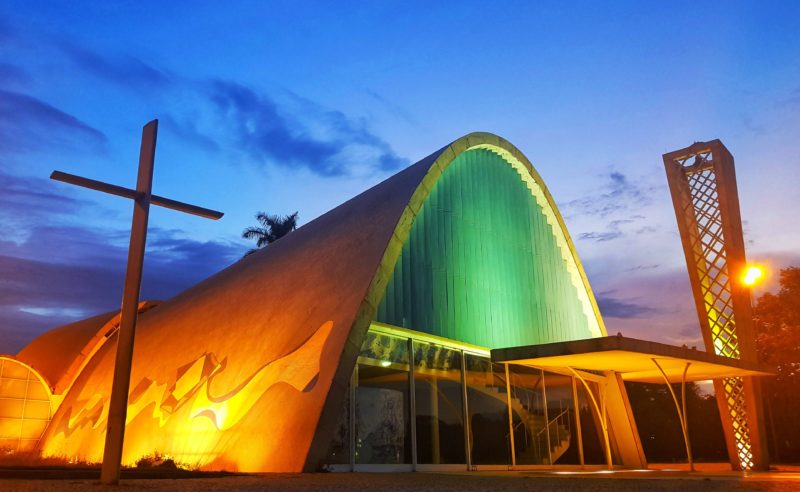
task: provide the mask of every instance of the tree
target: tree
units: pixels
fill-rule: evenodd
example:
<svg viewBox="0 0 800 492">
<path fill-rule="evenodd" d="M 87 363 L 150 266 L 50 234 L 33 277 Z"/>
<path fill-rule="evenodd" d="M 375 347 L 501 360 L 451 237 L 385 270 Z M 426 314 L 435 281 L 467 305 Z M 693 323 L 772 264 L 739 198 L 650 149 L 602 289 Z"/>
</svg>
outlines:
<svg viewBox="0 0 800 492">
<path fill-rule="evenodd" d="M 625 385 L 646 457 L 650 462 L 686 462 L 686 452 L 678 415 L 671 396 L 665 384 L 655 384 L 626 382 Z M 720 417 L 714 396 L 702 392 L 697 384 L 691 382 L 686 384 L 687 412 L 690 439 L 694 460 L 710 462 L 726 461 L 728 457 Z M 673 389 L 680 399 L 680 384 L 674 384 Z"/>
<path fill-rule="evenodd" d="M 267 214 L 263 212 L 258 212 L 255 216 L 260 226 L 246 228 L 242 233 L 242 237 L 246 239 L 251 239 L 256 241 L 256 248 L 249 250 L 244 256 L 250 255 L 259 249 L 280 239 L 296 229 L 299 216 L 298 211 L 286 216 Z"/>
<path fill-rule="evenodd" d="M 759 361 L 776 368 L 776 377 L 762 379 L 762 389 L 765 406 L 769 440 L 774 461 L 793 462 L 800 462 L 800 422 L 797 417 L 799 409 L 798 398 L 800 391 L 800 267 L 791 267 L 780 270 L 780 287 L 777 294 L 766 293 L 758 299 L 754 311 L 754 322 L 756 333 L 756 345 Z"/>
</svg>

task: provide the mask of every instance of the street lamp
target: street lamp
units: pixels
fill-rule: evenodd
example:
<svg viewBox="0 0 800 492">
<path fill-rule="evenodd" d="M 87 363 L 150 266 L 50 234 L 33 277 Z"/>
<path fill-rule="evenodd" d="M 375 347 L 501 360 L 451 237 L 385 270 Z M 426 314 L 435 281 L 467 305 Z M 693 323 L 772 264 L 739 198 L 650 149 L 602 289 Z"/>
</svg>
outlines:
<svg viewBox="0 0 800 492">
<path fill-rule="evenodd" d="M 752 286 L 760 280 L 764 275 L 764 269 L 758 266 L 752 265 L 747 267 L 742 277 L 742 282 L 748 286 Z"/>
</svg>

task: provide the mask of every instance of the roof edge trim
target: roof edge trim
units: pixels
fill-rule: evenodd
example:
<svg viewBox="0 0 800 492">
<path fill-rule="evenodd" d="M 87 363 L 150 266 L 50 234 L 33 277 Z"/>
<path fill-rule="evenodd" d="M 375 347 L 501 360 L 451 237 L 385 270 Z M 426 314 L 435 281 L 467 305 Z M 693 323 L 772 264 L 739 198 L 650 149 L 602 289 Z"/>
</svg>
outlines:
<svg viewBox="0 0 800 492">
<path fill-rule="evenodd" d="M 53 394 L 65 395 L 79 377 L 87 365 L 99 350 L 114 334 L 118 328 L 121 316 L 121 312 L 119 311 L 100 327 L 100 328 L 81 350 L 66 370 L 57 381 L 55 381 L 52 387 Z M 140 301 L 137 311 L 137 316 L 159 305 L 162 301 Z"/>
</svg>

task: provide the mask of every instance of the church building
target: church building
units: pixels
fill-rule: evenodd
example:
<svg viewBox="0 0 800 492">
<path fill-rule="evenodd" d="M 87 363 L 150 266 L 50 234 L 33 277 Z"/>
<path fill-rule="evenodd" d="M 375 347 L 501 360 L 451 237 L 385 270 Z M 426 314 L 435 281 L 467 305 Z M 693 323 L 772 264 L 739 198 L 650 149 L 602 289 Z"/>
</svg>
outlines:
<svg viewBox="0 0 800 492">
<path fill-rule="evenodd" d="M 624 381 L 679 382 L 764 374 L 755 364 L 679 347 L 608 335 L 593 293 L 556 204 L 530 161 L 508 141 L 490 133 L 472 133 L 459 139 L 275 242 L 165 302 L 141 302 L 135 344 L 123 458 L 126 466 L 156 452 L 200 469 L 255 472 L 524 469 L 528 467 L 646 468 L 647 464 L 625 389 Z M 119 314 L 108 313 L 47 331 L 15 355 L 0 356 L 0 448 L 91 462 L 102 460 Z"/>
</svg>

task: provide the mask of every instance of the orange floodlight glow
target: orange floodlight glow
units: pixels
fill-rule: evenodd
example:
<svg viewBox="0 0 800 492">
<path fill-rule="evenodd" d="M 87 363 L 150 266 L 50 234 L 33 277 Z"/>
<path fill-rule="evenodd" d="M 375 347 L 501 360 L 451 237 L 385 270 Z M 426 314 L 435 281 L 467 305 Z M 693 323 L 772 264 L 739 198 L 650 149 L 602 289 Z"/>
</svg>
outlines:
<svg viewBox="0 0 800 492">
<path fill-rule="evenodd" d="M 761 267 L 752 265 L 748 267 L 745 272 L 742 278 L 742 282 L 747 286 L 751 286 L 758 282 L 764 275 L 764 271 Z"/>
<path fill-rule="evenodd" d="M 233 357 L 218 357 L 209 351 L 188 362 L 177 359 L 171 363 L 179 368 L 166 380 L 144 378 L 132 385 L 127 414 L 123 465 L 133 466 L 138 459 L 157 453 L 173 459 L 180 464 L 205 470 L 224 469 L 239 471 L 256 471 L 264 469 L 265 456 L 277 455 L 276 447 L 289 445 L 291 433 L 272 444 L 268 441 L 241 443 L 240 438 L 255 434 L 253 421 L 281 423 L 285 420 L 286 406 L 279 403 L 293 397 L 307 397 L 319 377 L 323 348 L 333 328 L 333 321 L 326 321 L 308 338 L 287 348 L 284 355 L 265 361 L 259 366 L 230 375 Z M 48 438 L 40 448 L 44 457 L 67 456 L 89 462 L 99 462 L 103 454 L 104 430 L 109 406 L 105 395 L 95 390 L 96 384 L 86 384 L 86 393 L 61 405 L 70 405 L 64 415 L 48 428 Z M 299 465 L 278 463 L 286 468 Z M 283 453 L 291 459 L 291 453 Z"/>
</svg>

